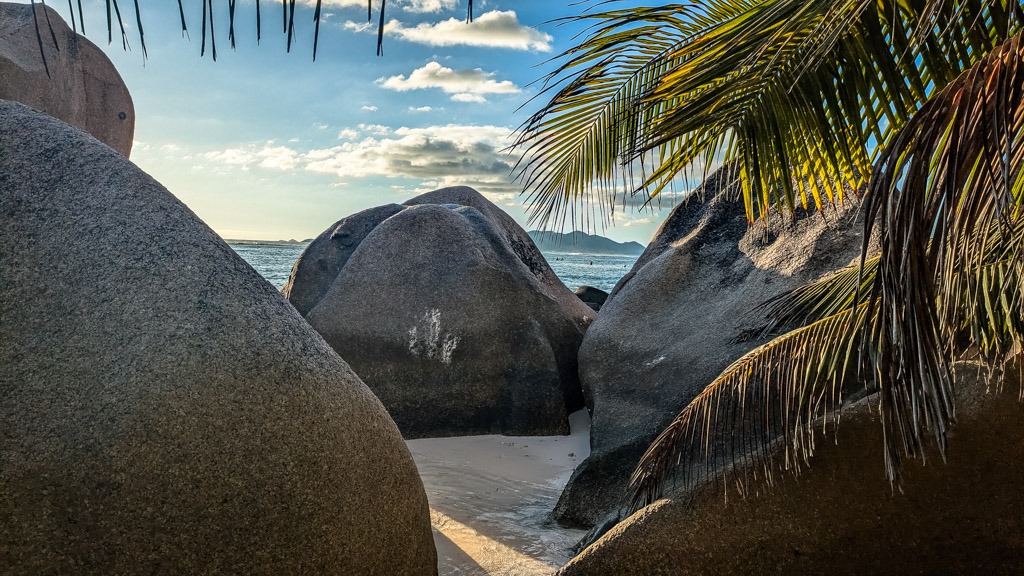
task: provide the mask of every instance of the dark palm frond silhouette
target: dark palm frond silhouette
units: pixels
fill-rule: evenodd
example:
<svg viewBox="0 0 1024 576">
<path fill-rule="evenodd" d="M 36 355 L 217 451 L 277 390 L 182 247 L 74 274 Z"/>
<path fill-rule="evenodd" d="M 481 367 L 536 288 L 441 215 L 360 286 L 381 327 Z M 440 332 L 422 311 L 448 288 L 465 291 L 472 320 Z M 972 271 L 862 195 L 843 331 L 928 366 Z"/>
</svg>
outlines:
<svg viewBox="0 0 1024 576">
<path fill-rule="evenodd" d="M 201 56 L 206 54 L 207 39 L 209 38 L 211 56 L 214 61 L 217 57 L 213 0 L 199 0 L 202 4 L 201 37 Z M 128 42 L 127 32 L 117 0 L 106 0 L 106 18 L 108 34 L 108 43 L 112 42 L 115 24 L 120 31 L 123 47 L 127 50 Z M 281 0 L 282 12 L 282 32 L 287 38 L 286 49 L 290 52 L 295 36 L 295 12 L 296 0 Z M 316 60 L 319 43 L 320 26 L 322 18 L 322 0 L 317 0 L 314 9 L 313 19 L 314 25 L 312 52 L 312 59 Z M 85 22 L 82 12 L 81 0 L 77 4 L 77 18 L 71 0 L 67 0 L 73 31 L 85 34 Z M 139 36 L 143 56 L 147 57 L 142 13 L 139 0 L 134 0 L 136 30 Z M 228 39 L 232 48 L 235 48 L 236 39 L 235 32 L 236 0 L 228 0 Z M 381 0 L 379 11 L 379 20 L 377 42 L 377 56 L 383 55 L 383 39 L 385 31 L 385 22 L 386 0 Z M 262 39 L 262 13 L 260 0 L 256 0 L 255 11 L 257 44 Z M 182 34 L 187 36 L 188 31 L 184 7 L 181 0 L 177 0 Z M 473 20 L 473 0 L 467 0 L 467 24 Z M 373 0 L 367 0 L 367 13 L 368 21 L 373 21 Z M 38 20 L 36 26 L 37 34 L 41 34 Z M 36 0 L 30 0 L 34 7 Z M 40 38 L 40 52 L 42 47 Z"/>
</svg>

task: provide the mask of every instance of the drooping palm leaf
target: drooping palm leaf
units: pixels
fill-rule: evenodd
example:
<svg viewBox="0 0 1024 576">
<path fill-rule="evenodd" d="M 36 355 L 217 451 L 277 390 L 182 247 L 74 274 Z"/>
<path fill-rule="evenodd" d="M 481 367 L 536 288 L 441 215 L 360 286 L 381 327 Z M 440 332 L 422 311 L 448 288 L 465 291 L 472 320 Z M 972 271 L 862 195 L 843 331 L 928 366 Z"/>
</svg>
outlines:
<svg viewBox="0 0 1024 576">
<path fill-rule="evenodd" d="M 128 37 L 116 0 L 107 0 L 107 13 L 108 43 L 112 42 L 115 19 L 120 30 L 124 49 L 128 49 Z M 294 16 L 295 0 L 282 0 L 283 33 L 287 35 L 287 50 L 290 51 L 291 44 L 295 37 Z M 213 27 L 213 0 L 200 0 L 205 24 L 209 12 L 211 53 L 216 61 L 216 51 Z M 313 20 L 314 24 L 313 60 L 317 54 L 321 16 L 321 0 L 317 0 L 314 10 Z M 136 30 L 139 36 L 144 59 L 147 55 L 142 15 L 138 0 L 134 0 L 136 13 Z M 229 5 L 228 16 L 228 37 L 231 47 L 235 48 L 235 0 L 227 0 Z M 382 55 L 382 48 L 384 32 L 385 2 L 382 0 L 380 10 L 380 25 L 378 30 L 377 49 L 378 55 Z M 262 29 L 260 0 L 256 0 L 255 10 L 257 43 L 261 40 Z M 182 0 L 178 0 L 180 20 L 183 35 L 187 35 L 187 29 Z M 78 18 L 83 34 L 85 33 L 85 24 L 81 8 L 81 0 L 78 0 Z M 473 22 L 473 0 L 467 0 L 467 22 Z M 204 24 L 201 46 L 201 55 L 205 55 L 207 29 Z M 372 19 L 372 0 L 367 0 L 368 19 Z M 70 15 L 74 30 L 76 20 L 69 0 Z M 37 34 L 41 34 L 37 21 L 36 26 Z"/>
<path fill-rule="evenodd" d="M 886 433 L 886 464 L 891 478 L 898 478 L 901 455 L 919 455 L 929 433 L 942 449 L 953 410 L 949 364 L 955 352 L 955 335 L 964 328 L 990 361 L 1003 361 L 1011 349 L 1019 349 L 1024 302 L 1021 298 L 1024 242 L 1020 221 L 1024 190 L 1024 47 L 1020 34 L 1005 42 L 931 99 L 883 152 L 873 174 L 866 210 L 868 228 L 878 222 L 881 257 L 871 302 L 882 312 L 869 337 L 875 371 L 871 374 L 881 393 L 883 423 Z M 995 261 L 985 257 L 994 251 L 1005 256 Z"/>
<path fill-rule="evenodd" d="M 847 267 L 831 275 L 780 294 L 764 302 L 753 310 L 752 315 L 763 318 L 758 326 L 739 335 L 735 341 L 739 342 L 763 338 L 799 328 L 841 312 L 854 306 L 858 299 L 858 295 L 870 293 L 875 279 L 879 256 L 873 256 L 860 265 Z"/>
<path fill-rule="evenodd" d="M 533 220 L 545 225 L 591 211 L 588 202 L 614 206 L 617 194 L 656 195 L 697 164 L 731 160 L 740 161 L 748 215 L 752 220 L 772 208 L 840 201 L 845 186 L 860 190 L 870 172 L 873 146 L 886 143 L 932 92 L 949 82 L 1004 38 L 1009 29 L 1006 0 L 964 0 L 953 2 L 897 2 L 893 0 L 701 0 L 690 3 L 585 14 L 577 18 L 597 22 L 582 43 L 561 55 L 566 61 L 545 80 L 554 93 L 548 103 L 522 125 L 517 145 L 524 152 L 518 175 L 528 196 Z M 645 168 L 638 176 L 635 169 L 642 160 Z"/>
<path fill-rule="evenodd" d="M 748 470 L 757 462 L 770 474 L 773 465 L 795 467 L 813 453 L 813 419 L 831 414 L 839 405 L 838 389 L 862 387 L 878 392 L 885 435 L 885 463 L 890 479 L 898 483 L 901 457 L 922 455 L 929 436 L 942 452 L 953 412 L 950 362 L 965 349 L 976 349 L 998 377 L 1000 367 L 1024 346 L 1024 41 L 1019 35 L 1008 40 L 932 98 L 882 153 L 869 187 L 865 236 L 878 230 L 880 255 L 866 262 L 862 273 L 847 270 L 768 302 L 770 313 L 779 323 L 815 321 L 756 349 L 732 365 L 686 408 L 648 450 L 633 476 L 632 506 L 642 506 L 660 495 L 668 478 L 677 470 L 690 488 L 719 461 L 729 463 L 726 470 Z M 781 435 L 786 449 L 779 463 L 772 460 L 773 441 Z M 723 437 L 729 449 L 723 457 Z M 748 444 L 751 430 L 756 441 Z"/>
<path fill-rule="evenodd" d="M 760 470 L 769 479 L 778 463 L 794 471 L 813 454 L 816 427 L 821 416 L 836 413 L 842 402 L 845 375 L 855 368 L 858 357 L 856 341 L 868 316 L 867 306 L 850 308 L 789 333 L 755 349 L 732 364 L 683 410 L 652 444 L 641 459 L 630 481 L 630 510 L 636 510 L 661 497 L 667 479 L 677 474 L 686 488 L 695 485 L 724 466 L 727 475 L 732 472 L 757 474 Z M 780 435 L 784 445 L 782 462 L 775 462 L 774 448 Z M 746 478 L 733 478 L 742 487 Z"/>
</svg>

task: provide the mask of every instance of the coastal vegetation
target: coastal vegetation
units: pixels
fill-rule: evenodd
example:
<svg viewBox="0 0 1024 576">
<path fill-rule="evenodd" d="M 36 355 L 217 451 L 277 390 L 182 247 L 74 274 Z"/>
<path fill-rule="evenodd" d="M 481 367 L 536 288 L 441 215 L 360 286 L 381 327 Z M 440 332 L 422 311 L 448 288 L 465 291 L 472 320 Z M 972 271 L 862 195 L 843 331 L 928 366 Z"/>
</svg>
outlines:
<svg viewBox="0 0 1024 576">
<path fill-rule="evenodd" d="M 587 13 L 578 17 L 593 23 L 589 33 L 544 82 L 548 100 L 523 126 L 518 144 L 525 155 L 518 176 L 530 195 L 534 217 L 543 223 L 562 221 L 595 203 L 611 206 L 622 192 L 647 200 L 675 187 L 688 176 L 703 177 L 721 163 L 736 162 L 748 219 L 753 224 L 770 213 L 864 199 L 864 249 L 860 266 L 774 300 L 762 312 L 768 327 L 791 330 L 737 361 L 692 402 L 650 447 L 633 477 L 633 509 L 654 501 L 680 462 L 717 461 L 721 450 L 734 450 L 732 457 L 795 469 L 812 454 L 817 417 L 838 414 L 847 380 L 854 379 L 879 398 L 887 474 L 898 484 L 902 458 L 920 456 L 930 444 L 943 451 L 954 412 L 952 362 L 967 350 L 982 358 L 996 382 L 1007 360 L 1020 352 L 1024 330 L 1024 183 L 1021 132 L 1024 119 L 1024 50 L 1020 36 L 1024 13 L 1016 1 L 984 0 L 906 2 L 889 0 L 755 1 L 711 0 Z M 711 437 L 722 429 L 752 430 L 763 410 L 719 410 L 732 399 L 741 404 L 754 387 L 772 418 L 752 453 L 744 454 L 738 441 L 720 448 Z M 787 443 L 780 463 L 771 461 L 769 446 L 781 434 Z M 699 465 L 685 480 L 692 486 L 709 468 Z"/>
</svg>

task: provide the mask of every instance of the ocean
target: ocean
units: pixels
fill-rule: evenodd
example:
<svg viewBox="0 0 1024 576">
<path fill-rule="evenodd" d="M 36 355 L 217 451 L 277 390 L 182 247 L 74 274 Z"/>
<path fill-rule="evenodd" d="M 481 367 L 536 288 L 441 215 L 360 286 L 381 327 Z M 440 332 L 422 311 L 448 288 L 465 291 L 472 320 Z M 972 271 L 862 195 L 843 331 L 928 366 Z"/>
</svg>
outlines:
<svg viewBox="0 0 1024 576">
<path fill-rule="evenodd" d="M 609 255 L 599 255 L 571 252 L 542 251 L 554 271 L 571 291 L 582 285 L 589 285 L 609 292 L 617 281 L 629 271 L 638 256 Z M 229 240 L 229 245 L 258 272 L 279 290 L 287 281 L 294 263 L 307 245 L 299 243 L 245 241 Z"/>
</svg>

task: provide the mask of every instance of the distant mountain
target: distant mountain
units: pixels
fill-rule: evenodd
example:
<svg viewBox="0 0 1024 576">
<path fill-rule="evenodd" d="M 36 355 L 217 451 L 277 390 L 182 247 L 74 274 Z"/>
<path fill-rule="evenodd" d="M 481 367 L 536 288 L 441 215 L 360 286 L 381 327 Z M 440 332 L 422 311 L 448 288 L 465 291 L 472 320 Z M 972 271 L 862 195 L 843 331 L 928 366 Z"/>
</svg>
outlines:
<svg viewBox="0 0 1024 576">
<path fill-rule="evenodd" d="M 646 249 L 642 244 L 635 242 L 620 243 L 605 237 L 596 235 L 591 235 L 578 231 L 570 233 L 558 233 L 533 230 L 528 233 L 540 249 L 545 251 L 566 252 L 579 252 L 591 254 L 638 255 Z"/>
</svg>

